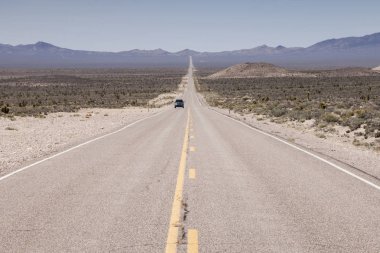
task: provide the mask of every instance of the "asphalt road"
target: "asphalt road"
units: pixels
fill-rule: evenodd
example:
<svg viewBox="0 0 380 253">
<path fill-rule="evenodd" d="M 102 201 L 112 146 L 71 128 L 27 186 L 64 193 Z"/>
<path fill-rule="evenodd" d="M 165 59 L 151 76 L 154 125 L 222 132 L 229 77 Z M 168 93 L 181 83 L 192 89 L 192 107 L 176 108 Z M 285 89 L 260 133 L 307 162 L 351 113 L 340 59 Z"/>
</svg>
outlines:
<svg viewBox="0 0 380 253">
<path fill-rule="evenodd" d="M 380 182 L 333 160 L 315 155 L 257 131 L 218 113 L 201 104 L 193 84 L 191 65 L 188 72 L 189 82 L 184 94 L 186 109 L 173 108 L 114 133 L 63 153 L 4 178 L 0 178 L 0 252 L 176 252 L 321 252 L 380 252 Z"/>
</svg>

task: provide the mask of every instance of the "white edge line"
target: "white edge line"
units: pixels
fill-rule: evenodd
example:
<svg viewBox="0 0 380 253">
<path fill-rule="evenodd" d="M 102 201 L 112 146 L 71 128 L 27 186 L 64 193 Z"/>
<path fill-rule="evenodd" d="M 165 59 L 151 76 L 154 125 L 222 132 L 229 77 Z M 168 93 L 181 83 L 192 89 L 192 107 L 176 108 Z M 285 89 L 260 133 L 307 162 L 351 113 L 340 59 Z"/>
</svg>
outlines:
<svg viewBox="0 0 380 253">
<path fill-rule="evenodd" d="M 195 92 L 195 96 L 200 106 L 202 106 L 202 105 L 198 96 L 199 96 L 199 94 L 196 90 Z M 195 86 L 194 83 L 194 78 L 193 81 L 193 86 Z M 194 88 L 195 90 L 195 87 Z"/>
<path fill-rule="evenodd" d="M 191 76 L 191 77 L 193 81 L 193 85 L 196 92 L 195 93 L 196 98 L 200 106 L 202 106 L 202 105 L 198 96 L 199 94 L 196 90 L 194 82 L 194 75 Z M 194 67 L 193 68 L 194 70 Z"/>
<path fill-rule="evenodd" d="M 331 166 L 355 178 L 373 187 L 378 190 L 380 190 L 380 186 L 377 185 L 353 173 L 329 161 L 323 158 L 308 151 L 297 146 L 287 142 L 275 136 L 261 130 L 255 128 L 243 122 L 228 116 L 215 110 L 211 109 L 213 111 L 225 117 L 237 122 L 238 123 L 255 131 L 272 138 L 287 145 L 291 147 L 307 154 Z"/>
<path fill-rule="evenodd" d="M 85 145 L 104 138 L 122 131 L 140 122 L 157 116 L 167 111 L 165 110 L 155 114 L 141 119 L 133 122 L 115 131 L 98 137 L 85 142 L 53 155 L 44 159 L 38 161 L 34 163 L 21 168 L 12 172 L 1 177 L 0 176 L 0 181 L 1 181 L 16 174 L 21 172 L 36 165 L 40 164 L 44 162 L 52 159 L 66 153 Z"/>
<path fill-rule="evenodd" d="M 195 95 L 195 96 L 200 106 L 202 106 L 202 105 L 198 96 L 197 91 Z"/>
<path fill-rule="evenodd" d="M 202 105 L 199 98 L 197 93 L 196 92 L 196 97 L 198 102 L 201 107 Z"/>
</svg>

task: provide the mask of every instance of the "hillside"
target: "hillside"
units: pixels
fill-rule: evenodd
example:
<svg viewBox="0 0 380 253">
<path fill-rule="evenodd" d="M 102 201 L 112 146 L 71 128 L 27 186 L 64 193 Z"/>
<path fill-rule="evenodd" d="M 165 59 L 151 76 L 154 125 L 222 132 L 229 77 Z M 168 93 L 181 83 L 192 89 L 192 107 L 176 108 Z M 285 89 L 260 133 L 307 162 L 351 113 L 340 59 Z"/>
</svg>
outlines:
<svg viewBox="0 0 380 253">
<path fill-rule="evenodd" d="M 275 77 L 298 76 L 307 76 L 310 74 L 288 70 L 268 63 L 244 63 L 242 64 L 238 64 L 230 67 L 226 69 L 220 71 L 209 76 L 209 78 L 237 78 L 258 77 Z"/>
<path fill-rule="evenodd" d="M 349 37 L 337 39 L 331 39 L 320 42 L 313 45 L 308 48 L 310 50 L 332 50 L 353 49 L 358 48 L 375 47 L 379 47 L 380 45 L 380 33 L 376 33 L 374 34 L 368 35 L 360 37 Z"/>
<path fill-rule="evenodd" d="M 315 76 L 322 77 L 346 77 L 373 76 L 378 76 L 380 73 L 374 70 L 375 69 L 355 67 L 350 67 L 348 68 L 344 68 L 328 70 L 314 71 L 310 73 L 313 73 L 317 75 Z"/>
<path fill-rule="evenodd" d="M 299 71 L 291 70 L 277 66 L 267 63 L 244 63 L 242 64 L 237 64 L 217 72 L 207 77 L 211 79 L 224 78 L 238 78 L 273 77 L 340 77 L 363 76 L 378 76 L 380 73 L 376 69 L 380 70 L 380 68 L 371 69 L 367 68 L 354 67 L 347 68 L 333 69 L 313 71 Z"/>
</svg>

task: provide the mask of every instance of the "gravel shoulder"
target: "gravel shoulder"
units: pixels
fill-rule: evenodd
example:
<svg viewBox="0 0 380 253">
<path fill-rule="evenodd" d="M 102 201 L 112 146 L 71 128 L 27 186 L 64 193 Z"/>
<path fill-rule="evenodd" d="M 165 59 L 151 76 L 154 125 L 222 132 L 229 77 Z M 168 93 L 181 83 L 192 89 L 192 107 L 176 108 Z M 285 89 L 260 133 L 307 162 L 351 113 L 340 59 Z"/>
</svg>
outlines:
<svg viewBox="0 0 380 253">
<path fill-rule="evenodd" d="M 0 145 L 0 175 L 4 175 L 21 167 L 27 163 L 65 149 L 77 143 L 81 143 L 93 137 L 108 133 L 113 131 L 135 121 L 154 114 L 166 109 L 168 107 L 154 108 L 142 108 L 130 107 L 121 109 L 106 109 L 102 108 L 82 109 L 74 113 L 52 113 L 47 115 L 43 118 L 29 117 L 16 117 L 12 120 L 0 117 L 0 134 L 1 138 Z"/>
</svg>

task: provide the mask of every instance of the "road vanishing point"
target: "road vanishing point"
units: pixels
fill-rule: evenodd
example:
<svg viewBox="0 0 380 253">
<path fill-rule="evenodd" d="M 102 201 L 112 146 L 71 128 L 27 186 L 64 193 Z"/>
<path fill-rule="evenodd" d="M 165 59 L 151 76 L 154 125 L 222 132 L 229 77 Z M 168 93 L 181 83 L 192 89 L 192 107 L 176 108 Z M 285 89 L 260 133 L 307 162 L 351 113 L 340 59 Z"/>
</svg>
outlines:
<svg viewBox="0 0 380 253">
<path fill-rule="evenodd" d="M 98 137 L 59 153 L 28 165 L 0 178 L 0 252 L 186 252 L 190 253 L 205 252 L 380 252 L 380 181 L 329 157 L 325 157 L 270 134 L 263 132 L 215 111 L 206 104 L 196 91 L 193 78 L 193 65 L 191 59 L 187 76 L 188 82 L 184 92 L 185 108 L 170 108 L 152 116 L 138 121 L 106 135 Z"/>
</svg>

